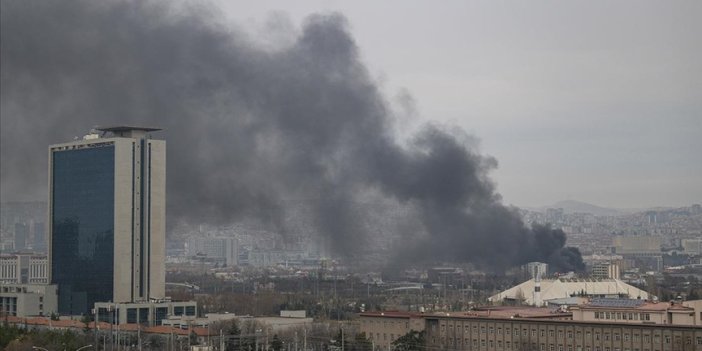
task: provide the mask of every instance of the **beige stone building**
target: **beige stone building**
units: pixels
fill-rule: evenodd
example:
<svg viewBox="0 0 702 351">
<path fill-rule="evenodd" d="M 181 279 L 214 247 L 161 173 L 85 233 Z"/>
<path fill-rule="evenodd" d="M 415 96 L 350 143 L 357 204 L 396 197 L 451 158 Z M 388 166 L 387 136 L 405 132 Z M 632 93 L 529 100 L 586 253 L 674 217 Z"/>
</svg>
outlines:
<svg viewBox="0 0 702 351">
<path fill-rule="evenodd" d="M 424 314 L 407 312 L 389 311 L 383 312 L 367 312 L 359 314 L 360 326 L 360 332 L 365 333 L 368 338 L 372 341 L 376 348 L 380 348 L 386 351 L 394 341 L 412 330 L 421 331 L 425 329 Z"/>
<path fill-rule="evenodd" d="M 701 301 L 690 301 L 677 305 L 658 303 L 656 308 L 650 308 L 648 303 L 642 304 L 638 321 L 633 317 L 613 319 L 594 319 L 594 310 L 601 307 L 582 307 L 572 312 L 564 308 L 508 307 L 509 306 L 479 308 L 468 312 L 458 312 L 423 314 L 416 314 L 401 312 L 377 312 L 361 314 L 361 330 L 372 337 L 377 350 L 387 350 L 393 337 L 401 336 L 411 329 L 425 330 L 426 350 L 517 351 L 702 351 L 702 328 L 699 324 Z M 597 309 L 598 313 L 624 313 L 622 308 Z M 654 314 L 668 317 L 671 323 L 663 323 L 664 319 L 654 318 Z M 593 312 L 592 318 L 582 316 L 584 312 Z M 650 314 L 647 321 L 646 313 Z"/>
<path fill-rule="evenodd" d="M 30 316 L 48 316 L 57 311 L 57 285 L 35 284 L 0 284 L 0 317 L 11 316 L 25 317 Z"/>
<path fill-rule="evenodd" d="M 692 325 L 702 327 L 702 300 L 679 302 L 656 302 L 637 300 L 593 299 L 589 303 L 569 308 L 573 314 L 573 320 L 591 322 L 609 322 L 634 324 Z"/>
<path fill-rule="evenodd" d="M 620 267 L 619 263 L 613 262 L 599 262 L 594 264 L 592 268 L 592 272 L 591 276 L 594 278 L 603 279 L 620 279 Z"/>
<path fill-rule="evenodd" d="M 16 254 L 8 254 L 0 255 L 0 284 L 49 284 L 49 267 L 47 255 L 42 254 L 22 253 Z"/>
<path fill-rule="evenodd" d="M 702 351 L 702 329 L 697 326 L 687 326 L 640 324 L 636 325 L 624 323 L 606 322 L 586 322 L 543 316 L 473 316 L 458 314 L 430 316 L 425 317 L 427 350 L 518 351 L 695 351 Z"/>
</svg>

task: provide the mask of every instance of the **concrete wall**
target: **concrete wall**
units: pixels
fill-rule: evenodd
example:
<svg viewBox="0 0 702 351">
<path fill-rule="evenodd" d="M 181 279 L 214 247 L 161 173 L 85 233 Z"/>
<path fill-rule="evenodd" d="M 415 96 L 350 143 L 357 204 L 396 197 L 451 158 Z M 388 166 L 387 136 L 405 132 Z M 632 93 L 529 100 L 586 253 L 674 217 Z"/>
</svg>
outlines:
<svg viewBox="0 0 702 351">
<path fill-rule="evenodd" d="M 16 306 L 14 310 L 8 314 L 20 317 L 37 316 L 49 316 L 58 310 L 57 285 L 12 284 L 4 284 L 0 286 L 0 312 L 4 313 L 8 313 L 8 306 L 10 302 Z"/>
<path fill-rule="evenodd" d="M 589 323 L 570 321 L 542 320 L 479 319 L 426 317 L 426 331 L 427 349 L 444 350 L 469 350 L 473 351 L 490 350 L 533 350 L 556 351 L 624 351 L 628 350 L 671 351 L 702 351 L 702 329 L 694 326 L 646 325 L 635 325 L 616 323 Z"/>
<path fill-rule="evenodd" d="M 133 189 L 132 179 L 134 170 L 132 157 L 135 140 L 128 138 L 110 138 L 109 140 L 114 142 L 115 148 L 115 158 L 114 231 L 114 273 L 113 280 L 114 288 L 112 302 L 128 302 L 132 300 L 133 294 L 132 288 L 133 278 L 132 268 L 133 264 L 132 257 L 133 244 L 132 240 L 133 220 Z"/>
<path fill-rule="evenodd" d="M 151 145 L 150 188 L 151 193 L 150 212 L 151 219 L 150 226 L 150 277 L 149 298 L 161 298 L 165 297 L 165 251 L 166 205 L 166 142 L 161 140 L 150 140 L 147 142 Z"/>
</svg>

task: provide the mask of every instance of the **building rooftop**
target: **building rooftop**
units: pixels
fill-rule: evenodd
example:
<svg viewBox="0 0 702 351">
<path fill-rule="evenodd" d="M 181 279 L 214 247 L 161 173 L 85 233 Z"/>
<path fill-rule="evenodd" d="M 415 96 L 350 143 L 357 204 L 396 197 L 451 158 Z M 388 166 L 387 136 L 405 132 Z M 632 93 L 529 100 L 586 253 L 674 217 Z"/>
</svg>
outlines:
<svg viewBox="0 0 702 351">
<path fill-rule="evenodd" d="M 660 302 L 640 300 L 605 299 L 591 299 L 588 303 L 578 306 L 582 309 L 586 309 L 590 310 L 595 309 L 605 309 L 610 310 L 614 309 L 625 310 L 656 311 L 669 311 L 673 310 L 688 311 L 694 311 L 695 308 L 687 307 L 679 303 Z"/>
<path fill-rule="evenodd" d="M 118 133 L 132 131 L 140 131 L 149 132 L 163 130 L 160 128 L 147 127 L 129 126 L 113 126 L 109 127 L 98 127 L 94 129 L 105 132 L 109 132 Z"/>
<path fill-rule="evenodd" d="M 572 314 L 559 309 L 540 307 L 527 307 L 521 306 L 517 307 L 507 306 L 496 306 L 494 307 L 478 307 L 473 310 L 464 312 L 446 313 L 445 315 L 460 317 L 480 317 L 503 318 L 509 319 L 514 318 L 553 318 L 568 317 Z"/>
<path fill-rule="evenodd" d="M 413 318 L 420 317 L 425 314 L 415 312 L 395 311 L 373 311 L 371 312 L 363 312 L 359 314 L 359 316 L 374 317 L 399 318 Z"/>
<path fill-rule="evenodd" d="M 487 307 L 477 307 L 470 311 L 425 313 L 394 311 L 380 311 L 359 313 L 360 316 L 373 317 L 400 318 L 444 317 L 471 318 L 487 317 L 494 318 L 503 318 L 507 319 L 514 318 L 559 318 L 572 316 L 569 312 L 565 312 L 559 309 L 540 307 L 535 307 L 521 306 L 517 307 L 511 306 L 489 306 Z"/>
<path fill-rule="evenodd" d="M 633 299 L 648 299 L 649 295 L 646 291 L 642 290 L 617 279 L 544 279 L 539 282 L 540 286 L 540 298 L 541 302 L 559 298 L 565 298 L 577 296 L 627 296 Z M 511 300 L 523 300 L 524 303 L 531 305 L 535 304 L 534 298 L 534 294 L 536 283 L 534 278 L 523 283 L 506 290 L 489 298 L 493 302 L 498 302 L 506 299 Z"/>
</svg>

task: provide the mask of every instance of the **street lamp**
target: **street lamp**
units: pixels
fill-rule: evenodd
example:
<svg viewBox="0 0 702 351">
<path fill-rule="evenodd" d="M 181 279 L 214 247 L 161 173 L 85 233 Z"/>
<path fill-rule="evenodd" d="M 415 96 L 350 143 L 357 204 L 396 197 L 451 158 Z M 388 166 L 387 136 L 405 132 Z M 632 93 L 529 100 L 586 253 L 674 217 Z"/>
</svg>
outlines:
<svg viewBox="0 0 702 351">
<path fill-rule="evenodd" d="M 93 346 L 91 343 L 90 345 L 86 345 L 75 350 L 75 351 L 79 351 L 90 347 L 94 347 Z"/>
</svg>

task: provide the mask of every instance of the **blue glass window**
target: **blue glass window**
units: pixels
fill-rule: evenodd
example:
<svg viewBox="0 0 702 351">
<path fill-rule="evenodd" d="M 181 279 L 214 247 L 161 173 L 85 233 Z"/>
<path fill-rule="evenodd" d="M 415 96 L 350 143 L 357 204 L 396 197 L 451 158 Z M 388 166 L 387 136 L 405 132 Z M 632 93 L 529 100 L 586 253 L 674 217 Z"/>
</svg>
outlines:
<svg viewBox="0 0 702 351">
<path fill-rule="evenodd" d="M 59 313 L 74 315 L 84 313 L 89 313 L 95 302 L 111 301 L 113 289 L 114 255 L 114 145 L 98 147 L 58 151 L 52 153 L 52 230 L 52 283 L 59 284 Z"/>
</svg>

